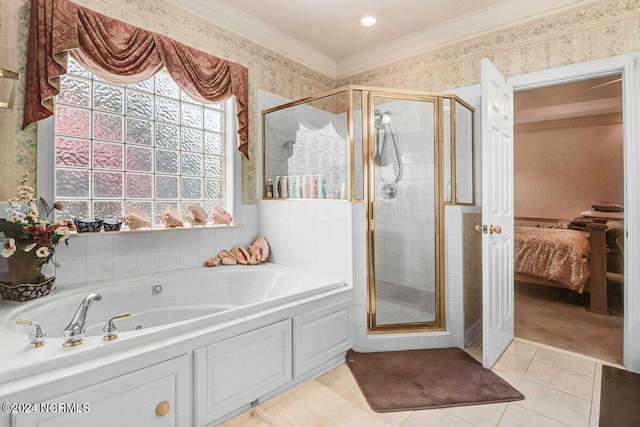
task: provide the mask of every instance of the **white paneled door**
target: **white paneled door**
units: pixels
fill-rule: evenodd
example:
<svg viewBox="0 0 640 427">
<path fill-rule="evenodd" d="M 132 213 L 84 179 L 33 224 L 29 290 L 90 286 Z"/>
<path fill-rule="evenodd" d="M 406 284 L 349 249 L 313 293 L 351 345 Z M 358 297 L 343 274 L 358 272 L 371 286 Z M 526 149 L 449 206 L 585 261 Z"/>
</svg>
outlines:
<svg viewBox="0 0 640 427">
<path fill-rule="evenodd" d="M 487 368 L 491 368 L 514 337 L 513 227 L 513 88 L 490 60 L 485 57 L 482 61 L 482 187 L 483 279 L 483 365 Z"/>
</svg>

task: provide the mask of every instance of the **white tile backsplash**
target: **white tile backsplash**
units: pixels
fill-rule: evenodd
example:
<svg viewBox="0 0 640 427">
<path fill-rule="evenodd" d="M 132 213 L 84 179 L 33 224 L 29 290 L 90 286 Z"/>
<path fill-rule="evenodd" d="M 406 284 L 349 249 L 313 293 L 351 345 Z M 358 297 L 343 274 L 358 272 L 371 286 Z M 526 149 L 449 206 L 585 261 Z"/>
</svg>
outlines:
<svg viewBox="0 0 640 427">
<path fill-rule="evenodd" d="M 74 244 L 75 240 L 81 238 L 85 238 L 85 258 L 96 258 L 108 256 L 111 256 L 112 252 L 112 235 L 108 235 L 96 234 L 97 235 L 77 236 L 71 236 L 69 245 Z"/>
<path fill-rule="evenodd" d="M 258 204 L 258 234 L 265 236 L 269 242 L 274 256 L 273 261 L 289 266 L 308 269 L 315 272 L 330 274 L 343 279 L 350 283 L 353 281 L 347 275 L 352 254 L 347 252 L 348 215 L 347 215 L 349 204 L 343 201 L 283 200 L 261 200 Z"/>
<path fill-rule="evenodd" d="M 181 252 L 178 250 L 171 251 L 159 252 L 159 271 L 171 271 L 180 269 L 180 256 Z"/>
<path fill-rule="evenodd" d="M 103 256 L 105 257 L 88 258 L 86 259 L 85 268 L 85 280 L 88 282 L 110 279 L 113 278 L 113 260 L 111 256 Z"/>
<path fill-rule="evenodd" d="M 69 238 L 69 246 L 60 245 L 56 248 L 55 259 L 60 265 L 55 271 L 57 285 L 63 287 L 70 285 L 78 286 L 86 282 L 139 275 L 163 271 L 170 271 L 201 266 L 208 257 L 216 256 L 221 249 L 229 249 L 238 244 L 247 247 L 258 237 L 257 209 L 256 205 L 241 205 L 237 214 L 245 225 L 159 230 L 125 231 L 116 233 L 74 234 Z"/>
<path fill-rule="evenodd" d="M 85 259 L 68 259 L 62 260 L 58 259 L 62 267 L 56 269 L 55 276 L 56 274 L 56 286 L 61 286 L 61 284 L 72 285 L 83 283 L 85 282 L 85 267 L 86 269 Z"/>
</svg>

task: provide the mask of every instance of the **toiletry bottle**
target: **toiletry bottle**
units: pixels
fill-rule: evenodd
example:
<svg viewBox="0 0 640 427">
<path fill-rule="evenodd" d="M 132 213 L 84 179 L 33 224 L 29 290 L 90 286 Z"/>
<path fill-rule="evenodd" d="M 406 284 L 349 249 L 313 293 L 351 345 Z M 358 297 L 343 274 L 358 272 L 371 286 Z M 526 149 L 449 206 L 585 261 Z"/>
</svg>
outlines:
<svg viewBox="0 0 640 427">
<path fill-rule="evenodd" d="M 310 180 L 309 189 L 310 189 L 309 194 L 309 198 L 310 198 L 314 199 L 318 197 L 318 190 L 317 192 L 318 179 L 316 175 L 310 175 L 309 180 Z"/>
<path fill-rule="evenodd" d="M 274 188 L 275 192 L 274 196 L 275 198 L 279 198 L 282 197 L 281 186 L 281 178 L 278 174 L 275 178 Z"/>
<path fill-rule="evenodd" d="M 289 198 L 294 198 L 298 197 L 297 190 L 297 177 L 292 175 L 293 176 L 289 176 Z"/>
<path fill-rule="evenodd" d="M 284 198 L 288 198 L 288 176 L 282 176 L 281 179 L 281 197 Z"/>
<path fill-rule="evenodd" d="M 273 182 L 271 178 L 269 178 L 267 182 L 266 189 L 266 197 L 269 198 L 273 198 Z"/>
<path fill-rule="evenodd" d="M 323 174 L 320 174 L 318 178 L 318 198 L 325 199 L 327 198 L 326 186 L 326 182 Z"/>
<path fill-rule="evenodd" d="M 302 175 L 298 176 L 298 196 L 303 198 L 304 199 L 308 198 L 307 197 L 307 176 L 305 175 Z"/>
</svg>

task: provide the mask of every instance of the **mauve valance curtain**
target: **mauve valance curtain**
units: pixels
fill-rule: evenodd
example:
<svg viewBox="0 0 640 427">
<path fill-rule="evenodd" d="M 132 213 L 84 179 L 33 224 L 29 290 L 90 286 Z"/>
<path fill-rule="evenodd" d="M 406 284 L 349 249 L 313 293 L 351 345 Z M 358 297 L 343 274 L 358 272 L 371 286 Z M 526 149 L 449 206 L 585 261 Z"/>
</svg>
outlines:
<svg viewBox="0 0 640 427">
<path fill-rule="evenodd" d="M 61 75 L 66 73 L 68 54 L 72 54 L 80 63 L 105 80 L 121 83 L 142 81 L 165 67 L 177 84 L 194 99 L 203 102 L 219 102 L 235 96 L 238 125 L 238 149 L 248 160 L 248 68 L 192 48 L 165 36 L 139 28 L 84 8 L 66 0 L 32 0 L 31 18 L 29 39 L 23 129 L 34 122 L 53 115 L 53 97 L 59 93 Z"/>
</svg>

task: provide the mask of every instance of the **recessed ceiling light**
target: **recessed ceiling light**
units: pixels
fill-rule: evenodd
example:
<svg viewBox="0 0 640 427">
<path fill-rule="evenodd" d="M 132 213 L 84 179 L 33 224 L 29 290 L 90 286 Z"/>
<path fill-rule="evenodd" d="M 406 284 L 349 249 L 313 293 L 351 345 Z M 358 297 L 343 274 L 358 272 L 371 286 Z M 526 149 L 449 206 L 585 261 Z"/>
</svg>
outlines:
<svg viewBox="0 0 640 427">
<path fill-rule="evenodd" d="M 371 26 L 375 24 L 377 20 L 376 19 L 376 18 L 372 16 L 368 16 L 361 19 L 361 24 L 365 26 Z"/>
</svg>

